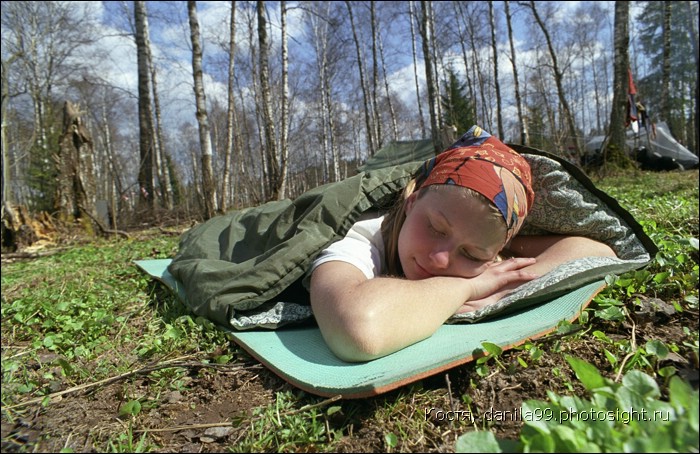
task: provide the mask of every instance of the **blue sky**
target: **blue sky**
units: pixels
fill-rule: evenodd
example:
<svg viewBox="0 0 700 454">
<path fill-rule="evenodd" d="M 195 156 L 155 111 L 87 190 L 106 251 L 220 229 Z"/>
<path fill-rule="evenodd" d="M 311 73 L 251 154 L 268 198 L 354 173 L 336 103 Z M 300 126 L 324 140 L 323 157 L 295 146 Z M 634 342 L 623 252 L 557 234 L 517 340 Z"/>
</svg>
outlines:
<svg viewBox="0 0 700 454">
<path fill-rule="evenodd" d="M 159 66 L 159 88 L 163 98 L 164 116 L 175 122 L 194 121 L 194 102 L 192 89 L 191 58 L 186 2 L 147 2 L 150 18 L 149 23 L 153 52 Z M 133 39 L 125 33 L 128 29 L 121 2 L 86 2 L 91 4 L 108 37 L 100 41 L 99 46 L 106 50 L 108 56 L 100 63 L 104 78 L 124 89 L 136 94 L 136 54 Z M 204 40 L 205 59 L 225 58 L 216 40 L 228 41 L 228 20 L 230 16 L 230 2 L 198 2 L 198 16 Z M 404 44 L 402 51 L 403 59 L 395 60 L 389 79 L 391 90 L 410 106 L 415 104 L 415 86 L 410 44 Z M 507 57 L 509 51 L 504 20 L 500 11 L 503 2 L 494 2 L 501 19 L 499 25 L 499 78 L 503 92 L 512 93 L 512 68 Z M 522 23 L 524 14 L 515 14 L 515 34 L 519 64 L 527 63 L 532 57 L 528 40 L 527 25 Z M 288 24 L 290 55 L 303 51 L 298 43 L 303 42 L 299 9 L 291 9 L 288 15 Z M 581 2 L 557 2 L 557 16 L 548 19 L 548 25 L 554 29 L 559 23 L 566 27 L 573 20 L 583 21 L 584 17 L 571 17 Z M 211 71 L 205 74 L 206 97 L 210 100 L 217 98 L 226 103 L 226 87 L 223 75 Z M 268 2 L 272 26 L 277 29 L 279 22 L 279 2 Z M 612 20 L 613 2 L 598 2 L 608 7 L 610 24 Z M 504 115 L 514 114 L 514 107 L 505 107 Z M 387 39 L 397 35 L 401 39 L 401 33 L 386 33 Z M 271 38 L 279 42 L 279 33 L 271 33 Z M 240 37 L 238 41 L 239 45 L 245 45 L 245 40 Z M 461 61 L 461 55 L 453 55 L 454 60 Z M 422 67 L 419 72 L 420 79 L 424 78 Z M 239 27 L 241 36 L 247 31 Z M 516 10 L 515 4 L 511 1 L 511 9 Z M 600 43 L 601 47 L 611 43 Z M 451 56 L 445 56 L 449 62 Z"/>
</svg>

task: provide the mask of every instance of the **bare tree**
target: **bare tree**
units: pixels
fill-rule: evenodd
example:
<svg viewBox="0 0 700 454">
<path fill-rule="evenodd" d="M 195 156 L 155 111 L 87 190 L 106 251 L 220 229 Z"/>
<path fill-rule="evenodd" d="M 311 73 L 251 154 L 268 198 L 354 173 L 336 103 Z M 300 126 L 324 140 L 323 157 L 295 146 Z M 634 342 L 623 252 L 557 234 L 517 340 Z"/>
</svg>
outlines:
<svg viewBox="0 0 700 454">
<path fill-rule="evenodd" d="M 377 36 L 380 58 L 382 69 L 382 73 L 388 108 L 389 108 L 390 117 L 392 128 L 392 140 L 397 141 L 398 139 L 398 125 L 395 111 L 391 96 L 387 74 L 387 67 L 384 52 L 384 46 L 380 31 Z"/>
<path fill-rule="evenodd" d="M 462 56 L 467 84 L 468 97 L 473 101 L 470 104 L 472 108 L 471 116 L 474 118 L 478 117 L 476 112 L 478 101 L 475 92 L 475 88 L 472 75 L 473 73 L 473 65 L 470 63 L 472 59 L 469 57 L 467 49 L 467 36 L 462 27 L 467 25 L 462 7 L 462 2 L 452 2 L 456 14 L 461 20 L 454 20 L 457 28 L 457 39 L 458 39 Z M 463 133 L 463 131 L 459 131 L 458 133 Z"/>
<path fill-rule="evenodd" d="M 378 39 L 378 29 L 375 6 L 376 2 L 369 2 L 370 10 L 370 18 L 372 42 L 372 99 L 371 103 L 373 107 L 372 111 L 373 113 L 374 134 L 377 149 L 381 148 L 383 142 L 382 119 L 381 111 L 379 105 L 377 92 L 379 87 L 378 72 L 379 64 L 377 56 Z"/>
<path fill-rule="evenodd" d="M 496 23 L 493 8 L 493 1 L 489 0 L 488 4 L 489 8 L 489 13 L 491 33 L 491 42 L 493 58 L 494 82 L 496 98 L 496 110 L 498 135 L 501 140 L 505 139 L 502 116 L 502 105 L 498 72 L 498 53 L 496 37 Z"/>
<path fill-rule="evenodd" d="M 56 151 L 61 132 L 60 112 L 54 112 L 54 107 L 62 104 L 53 98 L 56 92 L 65 87 L 80 74 L 88 70 L 86 62 L 89 58 L 86 47 L 97 39 L 90 5 L 61 2 L 8 1 L 2 3 L 2 18 L 3 84 L 7 83 L 7 94 L 13 98 L 17 94 L 27 94 L 30 104 L 31 136 L 27 141 L 26 149 L 21 153 L 13 153 L 14 145 L 7 142 L 6 154 L 22 180 L 33 186 L 33 191 L 29 191 L 26 184 L 20 192 L 28 195 L 38 189 L 42 197 L 31 197 L 38 208 L 49 210 L 55 205 L 52 199 L 57 181 L 50 177 L 57 171 L 50 155 Z M 16 202 L 25 203 L 31 200 L 20 198 Z M 3 122 L 7 121 L 7 111 L 3 111 Z M 4 101 L 9 102 L 10 98 L 5 97 Z"/>
<path fill-rule="evenodd" d="M 317 11 L 310 11 L 307 15 L 310 25 L 312 43 L 315 53 L 315 61 L 319 79 L 318 83 L 320 88 L 318 94 L 320 105 L 320 133 L 322 168 L 322 181 L 326 182 L 330 180 L 330 167 L 333 167 L 333 180 L 338 181 L 340 174 L 339 160 L 337 154 L 335 116 L 333 105 L 331 81 L 334 65 L 331 38 L 335 29 L 331 30 L 331 20 L 327 18 L 329 14 L 331 5 L 323 2 Z"/>
<path fill-rule="evenodd" d="M 684 6 L 687 12 L 686 16 L 685 25 L 688 35 L 689 35 L 692 48 L 695 67 L 700 67 L 700 59 L 698 29 L 698 22 L 695 20 L 697 9 L 694 9 L 690 1 L 685 1 Z M 694 85 L 695 101 L 694 105 L 695 107 L 693 115 L 694 118 L 692 128 L 694 131 L 694 142 L 696 155 L 698 154 L 700 146 L 700 90 L 697 77 L 695 78 Z M 697 8 L 697 2 L 695 4 Z"/>
<path fill-rule="evenodd" d="M 432 34 L 431 27 L 432 29 L 431 15 L 430 11 L 432 6 L 432 1 L 421 0 L 421 14 L 420 31 L 422 40 L 423 54 L 425 66 L 427 91 L 428 101 L 430 114 L 431 132 L 431 136 L 436 154 L 440 152 L 442 148 L 440 137 L 439 114 L 437 110 L 437 99 L 438 93 L 436 76 L 434 73 L 434 69 L 431 52 L 433 46 L 431 38 Z"/>
<path fill-rule="evenodd" d="M 206 219 L 213 217 L 218 210 L 216 191 L 216 186 L 213 175 L 213 154 L 209 123 L 206 104 L 206 98 L 203 84 L 202 67 L 202 48 L 200 42 L 200 34 L 195 0 L 187 0 L 192 48 L 192 61 L 196 107 L 196 115 L 199 126 L 199 132 L 202 166 L 202 176 L 204 203 L 204 215 Z"/>
<path fill-rule="evenodd" d="M 531 0 L 527 5 L 530 9 L 537 24 L 545 37 L 552 65 L 552 70 L 557 91 L 558 99 L 562 110 L 562 114 L 567 126 L 569 136 L 567 142 L 573 143 L 575 155 L 580 158 L 582 149 L 572 113 L 570 109 L 563 83 L 563 74 L 559 66 L 556 52 L 552 40 L 548 31 L 538 12 L 535 2 Z"/>
<path fill-rule="evenodd" d="M 155 164 L 158 177 L 158 181 L 161 194 L 161 199 L 166 210 L 172 210 L 173 206 L 173 193 L 170 173 L 167 164 L 168 161 L 163 134 L 162 119 L 159 92 L 158 94 L 157 72 L 150 48 L 150 44 L 147 43 L 148 61 L 151 77 L 151 86 L 153 98 L 154 120 L 152 123 L 154 128 L 153 132 Z"/>
<path fill-rule="evenodd" d="M 154 166 L 154 153 L 153 120 L 151 98 L 151 92 L 148 43 L 149 39 L 148 21 L 145 1 L 136 0 L 134 4 L 135 26 L 135 37 L 137 49 L 138 81 L 139 139 L 140 160 L 138 180 L 140 189 L 140 200 L 145 202 L 153 214 L 155 210 L 155 190 L 153 170 Z"/>
<path fill-rule="evenodd" d="M 520 144 L 525 145 L 529 145 L 527 126 L 522 108 L 522 100 L 519 82 L 517 60 L 513 40 L 512 19 L 509 0 L 505 0 L 504 3 L 505 12 L 508 34 L 511 57 L 511 63 L 513 68 L 514 92 L 518 117 L 518 123 L 520 140 Z"/>
<path fill-rule="evenodd" d="M 662 53 L 662 72 L 660 106 L 660 115 L 662 120 L 669 121 L 671 117 L 670 112 L 669 93 L 670 95 L 671 63 L 671 29 L 672 7 L 673 2 L 666 0 L 663 6 L 662 44 L 663 48 Z"/>
<path fill-rule="evenodd" d="M 629 79 L 629 56 L 628 52 L 629 40 L 629 2 L 617 0 L 615 4 L 614 35 L 614 49 L 615 53 L 614 64 L 614 82 L 613 103 L 608 134 L 609 140 L 604 149 L 605 162 L 623 166 L 624 160 L 624 151 L 626 144 L 625 126 L 626 122 L 626 108 L 628 99 Z"/>
<path fill-rule="evenodd" d="M 371 118 L 371 109 L 366 80 L 362 55 L 360 42 L 358 36 L 352 9 L 350 2 L 346 0 L 345 3 L 347 8 L 356 49 L 358 67 L 360 78 L 361 89 L 363 94 L 365 118 L 365 122 L 367 130 L 367 141 L 369 156 L 373 156 L 376 150 L 375 143 L 376 138 L 373 133 L 373 128 Z"/>
<path fill-rule="evenodd" d="M 1 62 L 2 79 L 1 84 L 1 120 L 0 141 L 2 152 L 2 217 L 4 220 L 5 214 L 5 207 L 13 202 L 13 197 L 11 189 L 11 163 L 7 132 L 8 122 L 7 118 L 8 110 L 8 106 L 11 95 L 9 87 L 9 71 L 13 62 L 17 59 L 18 55 L 14 54 L 8 57 L 8 59 Z"/>
<path fill-rule="evenodd" d="M 272 111 L 272 100 L 270 84 L 268 47 L 266 10 L 264 1 L 257 1 L 256 4 L 258 31 L 259 53 L 260 85 L 262 100 L 261 106 L 264 135 L 264 152 L 266 156 L 266 162 L 268 167 L 267 178 L 268 197 L 271 199 L 279 199 L 280 195 L 281 179 L 281 172 L 277 149 L 276 137 L 276 133 Z"/>
<path fill-rule="evenodd" d="M 228 62 L 227 118 L 226 129 L 226 143 L 224 151 L 224 163 L 222 175 L 222 182 L 220 200 L 220 210 L 225 213 L 228 208 L 228 204 L 231 199 L 230 195 L 231 187 L 230 181 L 233 149 L 234 147 L 234 129 L 236 126 L 235 97 L 234 93 L 235 75 L 235 37 L 236 27 L 235 23 L 236 11 L 236 2 L 231 0 L 230 4 L 231 10 L 229 27 Z"/>
<path fill-rule="evenodd" d="M 288 142 L 289 130 L 289 85 L 288 87 L 289 71 L 288 43 L 286 22 L 287 10 L 286 1 L 282 0 L 280 3 L 281 25 L 281 39 L 282 77 L 281 116 L 280 147 L 279 157 L 280 165 L 280 177 L 278 198 L 282 199 L 286 197 L 287 189 L 288 160 L 289 156 Z"/>
<path fill-rule="evenodd" d="M 416 95 L 418 108 L 419 122 L 423 139 L 426 135 L 426 130 L 421 98 L 418 74 L 417 53 L 415 40 L 414 19 L 416 16 L 413 5 L 413 0 L 408 1 L 409 13 L 409 17 L 412 51 L 415 83 L 416 89 Z"/>
</svg>

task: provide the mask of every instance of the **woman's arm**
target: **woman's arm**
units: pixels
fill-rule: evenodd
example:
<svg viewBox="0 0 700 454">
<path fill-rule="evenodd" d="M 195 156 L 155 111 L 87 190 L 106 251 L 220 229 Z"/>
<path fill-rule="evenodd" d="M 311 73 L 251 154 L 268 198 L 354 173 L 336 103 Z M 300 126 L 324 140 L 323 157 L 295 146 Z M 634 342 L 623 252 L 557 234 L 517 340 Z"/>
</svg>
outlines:
<svg viewBox="0 0 700 454">
<path fill-rule="evenodd" d="M 610 247 L 603 243 L 586 237 L 557 235 L 527 236 L 523 235 L 513 238 L 509 250 L 517 257 L 533 257 L 537 259 L 536 263 L 527 268 L 531 272 L 542 275 L 552 270 L 559 265 L 572 260 L 585 257 L 615 257 L 616 255 Z"/>
<path fill-rule="evenodd" d="M 534 259 L 514 259 L 492 266 L 480 276 L 469 279 L 457 277 L 440 276 L 422 280 L 411 280 L 383 277 L 367 279 L 359 269 L 345 262 L 335 261 L 322 264 L 313 273 L 311 280 L 311 302 L 314 314 L 326 343 L 337 356 L 346 361 L 364 361 L 387 355 L 430 336 L 468 300 L 482 298 L 511 283 L 521 283 L 536 277 L 530 273 L 522 271 L 523 267 L 534 264 Z"/>
<path fill-rule="evenodd" d="M 615 257 L 616 255 L 610 247 L 601 242 L 584 237 L 559 235 L 527 236 L 515 236 L 512 241 L 509 249 L 505 251 L 506 256 L 508 252 L 517 257 L 536 257 L 536 262 L 522 269 L 538 275 L 543 275 L 564 263 L 576 259 L 586 257 Z M 473 299 L 466 302 L 455 312 L 459 313 L 472 312 L 491 304 L 506 296 L 522 283 L 511 283 L 480 299 Z"/>
</svg>

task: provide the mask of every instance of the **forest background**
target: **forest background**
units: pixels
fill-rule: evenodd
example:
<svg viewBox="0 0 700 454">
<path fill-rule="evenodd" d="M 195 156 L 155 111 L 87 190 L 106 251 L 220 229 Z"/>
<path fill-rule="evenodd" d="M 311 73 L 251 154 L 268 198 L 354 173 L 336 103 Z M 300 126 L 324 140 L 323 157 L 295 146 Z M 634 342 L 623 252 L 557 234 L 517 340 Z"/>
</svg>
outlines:
<svg viewBox="0 0 700 454">
<path fill-rule="evenodd" d="M 3 223 L 19 208 L 29 213 L 48 213 L 51 219 L 82 220 L 84 226 L 105 231 L 165 220 L 205 219 L 227 210 L 298 195 L 315 186 L 355 174 L 357 167 L 388 142 L 432 138 L 438 151 L 452 125 L 457 136 L 476 123 L 508 142 L 528 145 L 581 163 L 587 136 L 608 135 L 611 150 L 622 149 L 629 91 L 628 69 L 652 121 L 666 121 L 675 137 L 690 150 L 698 154 L 698 2 L 551 2 L 547 1 L 421 2 L 272 2 L 126 2 L 2 1 L 2 181 Z"/>
</svg>

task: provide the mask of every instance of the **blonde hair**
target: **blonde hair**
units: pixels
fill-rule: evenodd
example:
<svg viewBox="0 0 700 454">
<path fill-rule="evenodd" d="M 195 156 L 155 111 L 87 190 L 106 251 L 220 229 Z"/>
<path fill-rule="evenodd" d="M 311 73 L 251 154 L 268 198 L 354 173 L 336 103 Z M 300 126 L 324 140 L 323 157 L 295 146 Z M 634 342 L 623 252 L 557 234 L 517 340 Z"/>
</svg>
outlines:
<svg viewBox="0 0 700 454">
<path fill-rule="evenodd" d="M 430 190 L 437 190 L 446 185 L 442 184 L 429 185 L 423 188 L 416 188 L 417 182 L 415 178 L 410 180 L 404 189 L 393 208 L 387 213 L 381 227 L 381 231 L 383 238 L 385 249 L 385 257 L 387 269 L 387 274 L 391 276 L 403 277 L 404 275 L 400 260 L 398 248 L 399 236 L 404 222 L 406 218 L 406 201 L 415 191 L 419 191 L 417 197 L 420 198 Z M 491 214 L 493 219 L 500 219 L 505 231 L 505 222 L 501 213 L 495 205 L 483 195 L 473 189 L 462 186 L 453 186 L 463 190 L 464 197 L 475 197 L 483 202 L 488 204 L 491 209 Z"/>
</svg>

